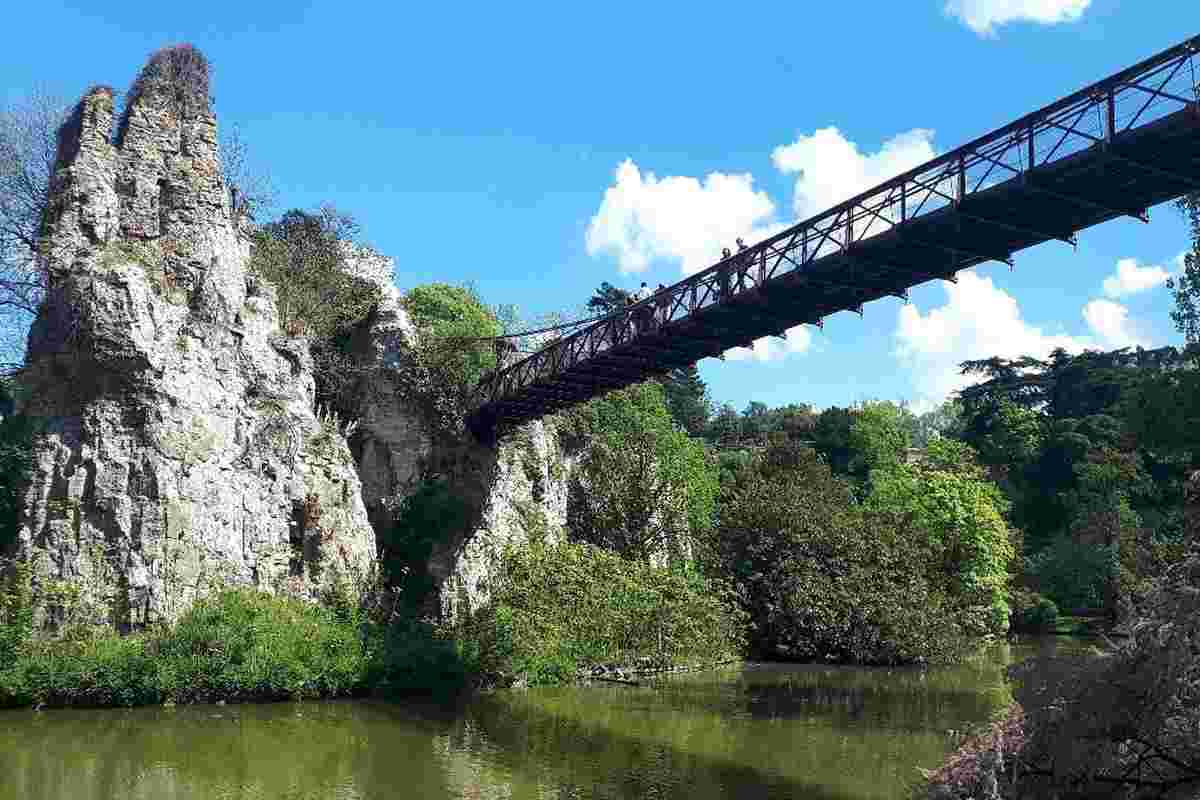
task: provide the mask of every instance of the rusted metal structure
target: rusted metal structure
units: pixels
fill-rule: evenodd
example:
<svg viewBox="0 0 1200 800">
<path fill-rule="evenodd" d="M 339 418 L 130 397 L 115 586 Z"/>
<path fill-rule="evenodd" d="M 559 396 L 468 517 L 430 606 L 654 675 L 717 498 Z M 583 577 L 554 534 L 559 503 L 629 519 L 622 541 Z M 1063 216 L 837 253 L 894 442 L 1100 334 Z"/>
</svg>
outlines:
<svg viewBox="0 0 1200 800">
<path fill-rule="evenodd" d="M 1052 239 L 1074 244 L 1077 231 L 1120 216 L 1145 219 L 1150 207 L 1200 189 L 1200 108 L 1198 83 L 1199 35 L 1038 110 L 791 227 L 673 285 L 644 302 L 576 331 L 492 376 L 480 386 L 479 404 L 470 426 L 482 438 L 614 389 L 638 382 L 800 324 L 821 325 L 823 318 L 841 310 L 861 312 L 865 303 L 888 295 L 907 298 L 907 289 L 933 279 L 955 280 L 956 272 L 991 260 L 1011 263 L 1015 252 Z"/>
</svg>

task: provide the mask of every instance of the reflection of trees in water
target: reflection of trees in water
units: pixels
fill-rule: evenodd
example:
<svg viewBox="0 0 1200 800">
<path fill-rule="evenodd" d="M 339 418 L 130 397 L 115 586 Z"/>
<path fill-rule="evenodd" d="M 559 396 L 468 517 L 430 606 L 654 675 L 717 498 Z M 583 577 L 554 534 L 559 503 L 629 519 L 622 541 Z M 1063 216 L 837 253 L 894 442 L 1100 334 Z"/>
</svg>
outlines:
<svg viewBox="0 0 1200 800">
<path fill-rule="evenodd" d="M 776 665 L 669 678 L 648 686 L 536 690 L 480 696 L 461 704 L 346 702 L 183 708 L 12 713 L 0 730 L 0 799 L 155 797 L 288 798 L 406 796 L 426 798 L 625 798 L 657 796 L 707 800 L 720 797 L 892 797 L 896 782 L 910 779 L 914 765 L 933 766 L 941 760 L 948 743 L 944 730 L 982 721 L 1009 699 L 1001 671 L 1009 656 L 1000 654 L 976 663 L 931 671 Z"/>
</svg>

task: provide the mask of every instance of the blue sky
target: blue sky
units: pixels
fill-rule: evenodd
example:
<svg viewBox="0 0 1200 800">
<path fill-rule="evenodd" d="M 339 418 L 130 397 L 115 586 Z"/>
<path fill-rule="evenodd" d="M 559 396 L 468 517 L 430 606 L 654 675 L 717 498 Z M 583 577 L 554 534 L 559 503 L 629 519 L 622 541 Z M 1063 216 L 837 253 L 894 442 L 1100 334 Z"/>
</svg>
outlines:
<svg viewBox="0 0 1200 800">
<path fill-rule="evenodd" d="M 472 282 L 490 303 L 516 303 L 527 315 L 575 309 L 603 279 L 623 286 L 674 281 L 740 236 L 790 222 L 1199 32 L 1195 0 L 916 0 L 903 2 L 683 4 L 653 3 L 554 4 L 234 3 L 66 3 L 44 0 L 7 11 L 0 55 L 0 99 L 13 100 L 35 85 L 74 98 L 94 82 L 126 87 L 152 49 L 186 40 L 201 48 L 214 65 L 214 98 L 222 126 L 236 125 L 279 189 L 283 208 L 331 202 L 360 220 L 370 243 L 394 259 L 401 288 L 431 281 Z M 891 298 L 868 305 L 863 319 L 843 312 L 813 330 L 699 365 L 716 402 L 842 405 L 865 399 L 908 399 L 925 408 L 958 386 L 953 365 L 965 358 L 1046 353 L 1050 349 L 1179 343 L 1168 317 L 1171 296 L 1161 283 L 1187 245 L 1185 226 L 1172 206 L 1153 209 L 1151 224 L 1119 220 L 1081 233 L 1078 251 L 1054 242 L 1018 254 L 1015 271 L 994 263 L 965 273 L 957 286 L 930 283 L 913 291 L 909 307 Z"/>
</svg>

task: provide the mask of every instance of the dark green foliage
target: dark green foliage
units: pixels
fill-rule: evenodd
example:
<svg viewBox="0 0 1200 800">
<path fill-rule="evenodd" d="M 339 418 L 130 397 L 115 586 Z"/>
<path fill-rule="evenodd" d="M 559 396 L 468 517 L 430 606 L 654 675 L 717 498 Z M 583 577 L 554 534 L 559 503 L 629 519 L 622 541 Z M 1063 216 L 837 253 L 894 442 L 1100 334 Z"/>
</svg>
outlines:
<svg viewBox="0 0 1200 800">
<path fill-rule="evenodd" d="M 465 530 L 470 523 L 470 509 L 447 480 L 432 478 L 423 481 L 414 492 L 404 499 L 394 513 L 392 523 L 381 530 L 378 542 L 379 555 L 387 582 L 400 590 L 400 601 L 405 608 L 415 610 L 422 606 L 435 588 L 434 579 L 428 574 L 427 565 L 435 543 L 445 538 L 450 532 Z"/>
<path fill-rule="evenodd" d="M 346 415 L 353 414 L 356 405 L 352 395 L 362 371 L 351 351 L 354 330 L 367 320 L 380 298 L 379 288 L 366 280 L 354 277 L 347 270 L 348 260 L 355 255 L 370 255 L 372 251 L 356 243 L 359 230 L 354 220 L 328 206 L 314 213 L 293 209 L 255 232 L 252 244 L 250 267 L 254 274 L 274 287 L 282 327 L 288 335 L 308 335 L 313 360 L 318 404 Z"/>
<path fill-rule="evenodd" d="M 706 428 L 711 411 L 711 406 L 706 385 L 700 377 L 696 364 L 687 367 L 673 369 L 659 381 L 663 387 L 666 405 L 673 420 L 690 435 L 698 437 Z"/>
<path fill-rule="evenodd" d="M 1042 594 L 1054 600 L 1058 607 L 1072 611 L 1102 609 L 1105 605 L 1105 586 L 1114 567 L 1113 551 L 1101 544 L 1079 542 L 1064 534 L 1052 541 L 1050 545 L 1026 559 L 1025 572 L 1038 586 Z"/>
<path fill-rule="evenodd" d="M 401 617 L 390 624 L 371 626 L 368 641 L 371 658 L 367 672 L 367 682 L 373 691 L 385 696 L 394 696 L 418 693 L 453 694 L 467 687 L 475 677 L 468 672 L 453 640 L 430 624 L 407 617 Z"/>
<path fill-rule="evenodd" d="M 342 695 L 363 689 L 369 656 L 355 621 L 339 620 L 333 611 L 294 599 L 278 598 L 248 590 L 227 590 L 197 603 L 173 627 L 123 638 L 107 632 L 85 639 L 32 642 L 10 667 L 0 670 L 0 705 L 131 705 L 169 701 L 261 700 Z"/>
<path fill-rule="evenodd" d="M 889 664 L 954 658 L 973 632 L 951 599 L 924 572 L 930 555 L 903 519 L 886 513 L 868 514 L 856 506 L 850 484 L 836 476 L 810 451 L 795 448 L 770 454 L 761 464 L 745 469 L 733 485 L 723 487 L 718 526 L 709 549 L 710 569 L 732 581 L 740 604 L 750 617 L 750 653 L 759 658 Z"/>
<path fill-rule="evenodd" d="M 587 302 L 587 309 L 596 314 L 607 314 L 620 309 L 626 306 L 632 293 L 613 286 L 605 280 Z"/>
<path fill-rule="evenodd" d="M 1195 193 L 1180 199 L 1179 206 L 1189 224 L 1192 243 L 1191 251 L 1185 254 L 1183 275 L 1168 280 L 1167 285 L 1174 293 L 1175 308 L 1171 313 L 1172 320 L 1189 345 L 1200 344 L 1200 271 L 1200 193 Z"/>
<path fill-rule="evenodd" d="M 419 329 L 423 362 L 450 386 L 474 387 L 486 371 L 496 368 L 496 357 L 491 341 L 476 341 L 481 337 L 498 336 L 502 331 L 493 311 L 487 307 L 470 287 L 436 283 L 412 288 L 405 296 L 404 305 Z"/>
<path fill-rule="evenodd" d="M 1018 589 L 1010 595 L 1010 603 L 1012 608 L 1011 629 L 1015 632 L 1039 633 L 1053 630 L 1058 621 L 1059 611 L 1058 606 L 1050 599 L 1038 593 Z"/>
<path fill-rule="evenodd" d="M 23 495 L 33 464 L 33 442 L 38 429 L 36 421 L 22 415 L 14 415 L 0 419 L 0 559 L 8 553 L 15 542 L 23 500 Z M 7 392 L 5 385 L 0 381 L 0 399 Z"/>
<path fill-rule="evenodd" d="M 813 432 L 814 448 L 823 458 L 833 472 L 839 475 L 850 475 L 854 454 L 850 444 L 850 439 L 854 418 L 853 413 L 850 409 L 831 407 L 822 412 L 817 418 Z"/>
<path fill-rule="evenodd" d="M 668 666 L 710 663 L 733 657 L 740 651 L 742 622 L 735 606 L 721 587 L 687 570 L 660 568 L 585 544 L 547 543 L 502 552 L 493 575 L 491 604 L 466 620 L 458 631 L 463 662 L 486 683 L 506 686 L 518 681 L 532 685 L 574 681 L 578 669 L 600 664 Z"/>
<path fill-rule="evenodd" d="M 667 553 L 674 557 L 686 557 L 692 539 L 711 528 L 717 488 L 716 467 L 708 462 L 702 445 L 674 425 L 664 402 L 662 387 L 653 381 L 612 392 L 563 414 L 559 432 L 567 439 L 589 442 L 579 464 L 584 478 L 572 494 L 568 509 L 568 528 L 573 538 L 612 549 L 632 558 L 645 558 L 655 553 Z"/>
</svg>

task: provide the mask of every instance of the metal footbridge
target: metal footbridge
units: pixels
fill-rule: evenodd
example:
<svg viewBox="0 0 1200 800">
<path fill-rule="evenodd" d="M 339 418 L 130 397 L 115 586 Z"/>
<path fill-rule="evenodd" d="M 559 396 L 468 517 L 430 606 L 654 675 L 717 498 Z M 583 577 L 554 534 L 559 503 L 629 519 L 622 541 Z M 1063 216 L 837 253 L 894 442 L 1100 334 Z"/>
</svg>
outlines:
<svg viewBox="0 0 1200 800">
<path fill-rule="evenodd" d="M 673 285 L 648 300 L 597 321 L 492 374 L 481 383 L 470 426 L 479 437 L 490 439 L 510 427 L 711 356 L 801 324 L 821 325 L 824 318 L 841 310 L 862 313 L 863 304 L 889 295 L 907 299 L 907 289 L 933 279 L 954 280 L 956 272 L 991 260 L 1011 264 L 1015 252 L 1053 239 L 1074 245 L 1078 231 L 1117 217 L 1145 219 L 1151 206 L 1200 190 L 1200 85 L 1200 39 L 1199 35 L 1031 113 L 753 245 Z"/>
</svg>

